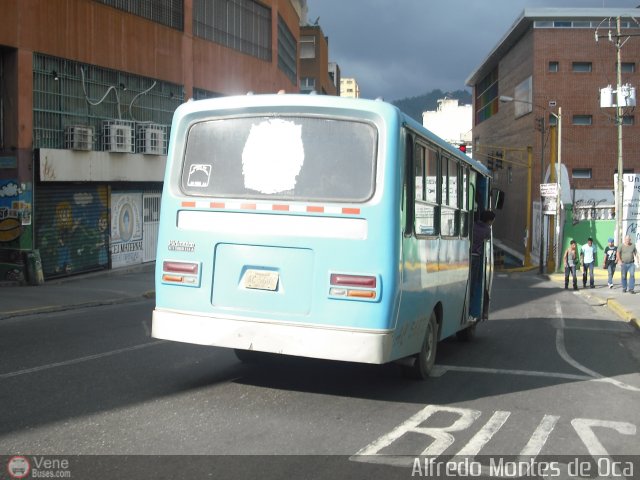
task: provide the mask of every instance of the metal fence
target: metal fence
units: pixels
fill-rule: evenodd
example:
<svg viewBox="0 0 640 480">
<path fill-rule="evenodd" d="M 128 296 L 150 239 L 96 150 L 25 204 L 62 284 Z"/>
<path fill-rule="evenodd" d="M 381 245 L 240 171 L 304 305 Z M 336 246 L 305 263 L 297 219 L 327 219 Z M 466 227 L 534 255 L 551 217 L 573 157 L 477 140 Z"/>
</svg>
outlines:
<svg viewBox="0 0 640 480">
<path fill-rule="evenodd" d="M 184 13 L 183 0 L 96 0 L 98 2 L 112 7 L 147 19 L 178 30 L 183 31 L 184 27 Z"/>
<path fill-rule="evenodd" d="M 103 130 L 104 122 L 115 120 L 162 125 L 170 125 L 174 111 L 184 100 L 184 90 L 183 86 L 136 75 L 40 54 L 34 54 L 33 67 L 33 111 L 34 117 L 33 148 L 64 148 L 68 147 L 69 126 L 81 126 L 93 129 L 91 149 L 101 150 L 103 144 L 99 135 Z"/>
</svg>

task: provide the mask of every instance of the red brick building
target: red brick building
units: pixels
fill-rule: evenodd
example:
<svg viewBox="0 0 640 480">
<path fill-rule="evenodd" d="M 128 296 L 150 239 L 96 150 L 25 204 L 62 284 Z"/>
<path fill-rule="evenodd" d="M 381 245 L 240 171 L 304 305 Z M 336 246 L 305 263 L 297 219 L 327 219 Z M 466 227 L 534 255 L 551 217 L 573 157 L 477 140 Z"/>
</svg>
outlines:
<svg viewBox="0 0 640 480">
<path fill-rule="evenodd" d="M 622 34 L 629 38 L 620 49 L 621 57 L 622 83 L 639 88 L 640 35 L 640 25 L 633 17 L 640 18 L 640 10 L 599 8 L 581 9 L 545 8 L 525 10 L 467 81 L 467 85 L 473 88 L 474 110 L 473 134 L 474 155 L 494 171 L 494 185 L 506 192 L 506 204 L 494 226 L 495 243 L 522 260 L 528 252 L 533 252 L 533 263 L 537 263 L 536 250 L 540 242 L 539 183 L 555 182 L 549 167 L 551 161 L 556 162 L 558 114 L 561 110 L 561 177 L 562 201 L 575 215 L 583 204 L 598 205 L 597 219 L 611 219 L 614 214 L 614 173 L 618 167 L 616 109 L 600 107 L 600 89 L 610 85 L 616 89 L 617 53 L 615 42 L 616 18 L 621 17 Z M 624 172 L 640 172 L 640 119 L 633 108 L 624 108 L 622 119 Z M 531 199 L 528 194 L 528 172 L 531 176 Z M 614 36 L 612 43 L 606 38 L 610 30 Z M 527 155 L 526 147 L 532 147 L 531 156 Z"/>
</svg>

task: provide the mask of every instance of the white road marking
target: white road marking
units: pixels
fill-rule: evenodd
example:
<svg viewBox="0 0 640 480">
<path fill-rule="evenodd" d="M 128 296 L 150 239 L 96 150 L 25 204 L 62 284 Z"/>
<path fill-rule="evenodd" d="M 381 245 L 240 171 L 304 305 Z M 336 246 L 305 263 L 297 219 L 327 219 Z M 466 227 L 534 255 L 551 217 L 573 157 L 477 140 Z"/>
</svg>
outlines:
<svg viewBox="0 0 640 480">
<path fill-rule="evenodd" d="M 636 426 L 630 423 L 580 418 L 571 419 L 571 423 L 579 437 L 587 448 L 590 454 L 594 457 L 606 457 L 609 461 L 609 465 L 613 465 L 613 473 L 614 478 L 626 478 L 622 474 L 618 465 L 610 458 L 609 454 L 602 444 L 598 439 L 593 431 L 593 427 L 608 428 L 613 429 L 619 433 L 626 435 L 635 436 L 636 432 Z"/>
<path fill-rule="evenodd" d="M 351 457 L 351 460 L 358 461 L 380 463 L 402 466 L 409 466 L 413 464 L 414 457 L 408 457 L 404 455 L 380 455 L 379 451 L 390 445 L 408 432 L 418 433 L 430 437 L 433 441 L 419 455 L 437 456 L 441 454 L 453 443 L 455 439 L 451 432 L 461 431 L 466 429 L 480 417 L 481 412 L 476 410 L 432 405 L 428 405 L 391 431 L 365 447 Z M 435 413 L 443 411 L 456 414 L 459 418 L 450 425 L 446 427 L 431 428 L 419 427 L 420 424 L 424 422 Z"/>
<path fill-rule="evenodd" d="M 578 362 L 569 355 L 565 347 L 564 336 L 564 328 L 565 330 L 564 318 L 560 302 L 556 300 L 556 312 L 558 319 L 556 331 L 556 350 L 563 360 L 578 370 L 583 372 L 594 380 L 605 383 L 609 383 L 619 388 L 635 392 L 640 392 L 640 388 L 632 386 L 609 377 L 606 377 L 586 367 Z"/>
<path fill-rule="evenodd" d="M 435 405 L 428 405 L 407 420 L 350 457 L 351 461 L 406 467 L 413 467 L 421 475 L 430 476 L 429 472 L 434 471 L 430 466 L 440 456 L 456 441 L 452 433 L 468 429 L 480 418 L 481 412 L 476 410 Z M 483 448 L 505 424 L 512 412 L 497 410 L 472 438 L 451 458 L 443 458 L 442 463 L 446 463 L 446 471 L 455 471 L 459 469 L 467 470 L 469 460 L 474 466 L 476 473 L 494 477 L 516 478 L 507 470 L 484 465 L 474 460 Z M 636 436 L 637 427 L 632 423 L 581 418 L 571 419 L 571 425 L 591 456 L 598 459 L 598 468 L 605 466 L 605 474 L 610 471 L 615 478 L 625 478 L 622 474 L 628 475 L 633 469 L 623 462 L 614 462 L 596 436 L 594 429 L 608 428 L 625 435 Z M 516 461 L 506 460 L 507 464 L 526 465 L 535 462 L 560 418 L 554 415 L 545 415 L 520 453 Z M 419 453 L 423 446 L 417 445 L 415 451 L 402 454 L 392 454 L 383 451 L 407 434 L 421 434 L 426 437 L 427 447 Z M 458 418 L 447 426 L 432 427 L 424 426 L 429 418 L 438 412 L 454 413 Z M 572 463 L 557 462 L 558 474 L 563 467 L 568 473 L 576 469 L 576 462 Z M 577 472 L 561 478 L 578 478 Z M 424 458 L 424 470 L 421 462 Z M 507 456 L 513 455 L 505 451 Z"/>
<path fill-rule="evenodd" d="M 530 456 L 535 457 L 540 453 L 549 436 L 555 427 L 560 417 L 553 415 L 545 415 L 526 445 L 520 453 L 520 457 Z"/>
<path fill-rule="evenodd" d="M 575 380 L 584 381 L 593 380 L 592 376 L 573 374 L 568 374 L 557 372 L 533 371 L 529 370 L 509 369 L 502 369 L 478 367 L 457 366 L 449 365 L 438 365 L 439 368 L 445 371 L 454 371 L 480 373 L 529 376 L 571 380 Z"/>
<path fill-rule="evenodd" d="M 457 454 L 461 456 L 476 456 L 480 451 L 493 437 L 504 424 L 510 416 L 510 412 L 504 411 L 496 411 L 489 420 L 469 441 Z"/>
<path fill-rule="evenodd" d="M 138 350 L 167 342 L 165 339 L 132 346 L 110 351 L 78 358 L 60 362 L 48 364 L 12 372 L 0 374 L 0 380 L 37 372 L 64 366 L 73 365 L 97 359 L 115 355 L 122 353 Z"/>
<path fill-rule="evenodd" d="M 576 418 L 571 420 L 571 423 L 578 435 L 592 456 L 606 456 L 610 455 L 597 438 L 593 431 L 593 427 L 597 427 L 614 429 L 619 433 L 626 435 L 636 435 L 636 426 L 630 423 L 624 422 L 609 421 L 593 419 Z"/>
</svg>

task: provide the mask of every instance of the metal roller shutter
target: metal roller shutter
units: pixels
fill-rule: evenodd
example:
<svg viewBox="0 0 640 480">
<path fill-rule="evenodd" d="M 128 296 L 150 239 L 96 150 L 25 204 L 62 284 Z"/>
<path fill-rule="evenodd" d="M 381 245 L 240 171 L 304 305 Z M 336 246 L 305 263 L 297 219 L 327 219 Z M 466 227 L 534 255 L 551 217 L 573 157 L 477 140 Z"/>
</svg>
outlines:
<svg viewBox="0 0 640 480">
<path fill-rule="evenodd" d="M 45 279 L 58 277 L 105 268 L 109 267 L 109 254 L 108 186 L 104 185 L 75 184 L 55 185 L 48 184 L 38 186 L 35 192 L 35 244 L 40 253 Z"/>
</svg>

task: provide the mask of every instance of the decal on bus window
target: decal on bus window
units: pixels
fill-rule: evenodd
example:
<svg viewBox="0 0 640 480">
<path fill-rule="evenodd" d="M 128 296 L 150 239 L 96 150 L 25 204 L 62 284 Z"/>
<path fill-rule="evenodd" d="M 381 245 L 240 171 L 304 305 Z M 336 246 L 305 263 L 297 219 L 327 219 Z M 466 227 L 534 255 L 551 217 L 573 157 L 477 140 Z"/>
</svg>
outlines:
<svg viewBox="0 0 640 480">
<path fill-rule="evenodd" d="M 302 167 L 305 157 L 302 139 L 302 126 L 290 121 L 279 119 L 271 119 L 252 125 L 242 153 L 242 162 L 245 188 L 265 194 L 279 193 L 295 189 L 296 179 Z"/>
<path fill-rule="evenodd" d="M 208 187 L 210 179 L 212 167 L 210 164 L 194 164 L 190 166 L 187 184 L 190 187 Z"/>
</svg>

